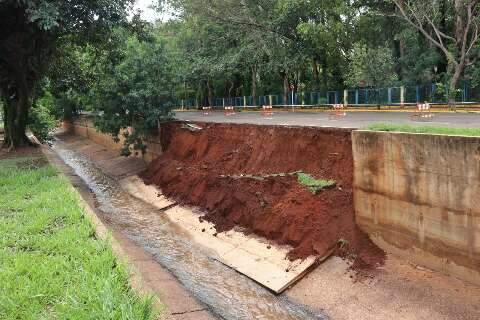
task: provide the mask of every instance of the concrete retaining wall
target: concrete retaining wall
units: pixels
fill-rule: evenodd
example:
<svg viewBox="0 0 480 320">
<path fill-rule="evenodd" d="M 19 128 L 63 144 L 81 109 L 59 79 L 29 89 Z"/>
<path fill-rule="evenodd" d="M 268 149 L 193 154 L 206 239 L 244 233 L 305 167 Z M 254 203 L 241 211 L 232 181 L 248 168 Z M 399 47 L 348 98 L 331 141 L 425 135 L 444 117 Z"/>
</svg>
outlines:
<svg viewBox="0 0 480 320">
<path fill-rule="evenodd" d="M 417 264 L 480 284 L 480 138 L 468 137 L 360 131 L 355 131 L 353 135 L 354 172 L 354 201 L 357 221 L 361 228 L 371 235 L 372 239 L 385 250 L 402 256 Z"/>
<path fill-rule="evenodd" d="M 120 151 L 123 146 L 124 138 L 121 134 L 119 137 L 120 141 L 118 143 L 114 141 L 113 136 L 99 132 L 95 129 L 91 118 L 87 117 L 80 117 L 72 123 L 66 122 L 64 124 L 64 128 L 72 133 L 89 139 L 110 149 Z M 151 137 L 146 140 L 147 150 L 144 155 L 138 154 L 137 157 L 142 157 L 145 162 L 149 163 L 162 154 L 162 149 L 159 137 Z"/>
</svg>

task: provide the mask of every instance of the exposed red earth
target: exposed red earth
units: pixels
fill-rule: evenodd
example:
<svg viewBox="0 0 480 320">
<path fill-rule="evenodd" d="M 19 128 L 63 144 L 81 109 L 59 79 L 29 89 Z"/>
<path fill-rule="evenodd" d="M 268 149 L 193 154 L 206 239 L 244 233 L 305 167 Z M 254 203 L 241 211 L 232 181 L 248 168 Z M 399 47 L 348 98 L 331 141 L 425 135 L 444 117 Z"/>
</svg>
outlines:
<svg viewBox="0 0 480 320">
<path fill-rule="evenodd" d="M 289 254 L 290 259 L 303 258 L 312 255 L 324 256 L 333 250 L 333 254 L 354 259 L 353 267 L 359 269 L 369 268 L 383 263 L 385 255 L 355 224 L 352 194 L 353 168 L 351 134 L 350 130 L 317 128 L 243 125 L 197 123 L 203 129 L 193 132 L 186 129 L 184 123 L 174 122 L 162 125 L 161 132 L 163 155 L 152 162 L 143 174 L 145 183 L 158 185 L 165 195 L 183 204 L 198 207 L 206 213 L 204 219 L 213 222 L 218 232 L 226 231 L 238 226 L 243 227 L 245 233 L 251 232 L 282 244 L 292 245 L 293 249 Z M 315 195 L 297 181 L 297 176 L 288 173 L 303 171 L 318 179 L 332 179 L 336 181 L 335 188 L 321 190 Z"/>
</svg>

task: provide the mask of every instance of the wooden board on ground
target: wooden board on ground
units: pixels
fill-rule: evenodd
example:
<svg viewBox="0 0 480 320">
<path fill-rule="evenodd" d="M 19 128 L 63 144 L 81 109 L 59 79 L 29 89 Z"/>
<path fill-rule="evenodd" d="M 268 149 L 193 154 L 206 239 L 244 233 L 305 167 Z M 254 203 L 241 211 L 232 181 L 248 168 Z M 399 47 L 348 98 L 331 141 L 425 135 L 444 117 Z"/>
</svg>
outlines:
<svg viewBox="0 0 480 320">
<path fill-rule="evenodd" d="M 213 258 L 243 274 L 278 294 L 282 292 L 304 276 L 317 261 L 317 257 L 311 256 L 304 260 L 290 261 L 285 257 L 291 248 L 287 246 L 279 246 L 265 239 L 251 235 L 247 236 L 241 232 L 233 230 L 217 234 L 213 224 L 202 220 L 202 213 L 182 206 L 170 207 L 175 204 L 165 197 L 157 187 L 145 185 L 141 179 L 136 176 L 133 176 L 120 181 L 122 188 L 134 196 L 155 206 L 160 209 L 167 209 L 164 214 L 179 227 L 197 243 L 206 248 Z"/>
</svg>

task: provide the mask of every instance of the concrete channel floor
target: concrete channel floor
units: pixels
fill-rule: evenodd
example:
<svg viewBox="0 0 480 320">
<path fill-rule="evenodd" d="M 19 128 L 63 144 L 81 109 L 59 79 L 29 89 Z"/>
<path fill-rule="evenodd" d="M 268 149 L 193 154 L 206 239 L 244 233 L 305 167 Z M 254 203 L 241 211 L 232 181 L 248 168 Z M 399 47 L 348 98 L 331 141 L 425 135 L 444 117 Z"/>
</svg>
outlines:
<svg viewBox="0 0 480 320">
<path fill-rule="evenodd" d="M 154 295 L 158 297 L 162 307 L 167 307 L 165 311 L 158 320 L 212 320 L 216 319 L 207 309 L 204 305 L 197 301 L 189 291 L 168 271 L 155 261 L 154 257 L 149 253 L 122 234 L 120 230 L 113 229 L 109 226 L 107 221 L 102 221 L 108 228 L 111 233 L 114 250 L 120 258 L 128 263 L 134 288 L 147 295 Z M 89 140 L 83 138 L 64 136 L 63 140 L 70 148 L 95 160 L 100 169 L 105 170 L 109 176 L 117 180 L 129 175 L 136 174 L 144 169 L 145 165 L 141 159 L 135 158 L 127 158 L 119 156 L 118 151 L 111 151 Z M 52 151 L 46 150 L 46 154 L 50 161 L 68 178 L 70 182 L 97 217 L 101 218 L 102 214 L 95 204 L 95 198 L 83 180 Z M 112 160 L 115 166 L 107 166 L 105 160 Z"/>
<path fill-rule="evenodd" d="M 185 111 L 183 112 L 176 112 L 176 117 L 180 120 L 199 122 L 230 123 L 270 125 L 304 126 L 327 127 L 352 128 L 365 128 L 374 123 L 391 123 L 400 124 L 437 126 L 463 128 L 480 128 L 480 113 L 449 113 L 443 112 L 435 114 L 431 121 L 413 121 L 411 112 L 394 112 L 390 111 L 386 112 L 349 112 L 343 117 L 332 116 L 329 112 L 310 112 L 304 111 L 300 112 L 274 111 L 274 115 L 263 116 L 261 112 L 254 112 L 244 111 L 228 116 L 221 111 L 213 111 L 208 116 L 199 111 Z"/>
<path fill-rule="evenodd" d="M 373 276 L 358 277 L 350 270 L 347 262 L 334 256 L 322 264 L 286 292 L 287 296 L 294 301 L 316 310 L 323 310 L 331 319 L 360 320 L 372 320 L 395 319 L 401 320 L 480 319 L 480 287 L 475 286 L 450 277 L 414 266 L 408 262 L 388 255 L 386 264 L 377 270 Z M 160 297 L 172 310 L 170 319 L 211 319 L 209 315 L 176 280 L 146 253 L 116 231 L 114 235 L 133 259 L 135 268 L 145 275 L 146 281 L 161 292 Z M 110 175 L 117 179 L 141 170 L 143 162 L 137 158 L 129 158 L 113 169 L 111 163 L 101 161 L 115 156 L 115 151 L 108 150 L 85 138 L 68 136 L 62 138 L 69 148 L 89 156 L 103 170 L 110 171 Z M 154 270 L 160 270 L 156 276 Z"/>
</svg>

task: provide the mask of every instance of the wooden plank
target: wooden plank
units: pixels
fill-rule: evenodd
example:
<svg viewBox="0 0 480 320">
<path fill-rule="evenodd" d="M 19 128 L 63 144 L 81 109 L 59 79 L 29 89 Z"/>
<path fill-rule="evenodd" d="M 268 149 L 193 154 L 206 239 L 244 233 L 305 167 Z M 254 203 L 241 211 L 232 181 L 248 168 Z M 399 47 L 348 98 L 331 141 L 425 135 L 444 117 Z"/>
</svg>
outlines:
<svg viewBox="0 0 480 320">
<path fill-rule="evenodd" d="M 169 208 L 165 212 L 166 216 L 195 242 L 202 246 L 211 257 L 241 273 L 278 294 L 282 292 L 304 276 L 318 260 L 316 256 L 311 256 L 304 260 L 289 261 L 286 257 L 287 253 L 292 249 L 288 246 L 280 246 L 266 239 L 251 235 L 246 236 L 243 232 L 232 230 L 217 234 L 213 224 L 202 220 L 202 213 L 193 209 L 180 206 L 171 207 L 174 203 L 161 194 L 160 190 L 154 186 L 146 186 L 137 176 L 122 179 L 121 184 L 124 189 L 136 197 L 149 203 L 160 209 Z M 323 260 L 327 257 L 323 257 L 319 260 Z"/>
</svg>

